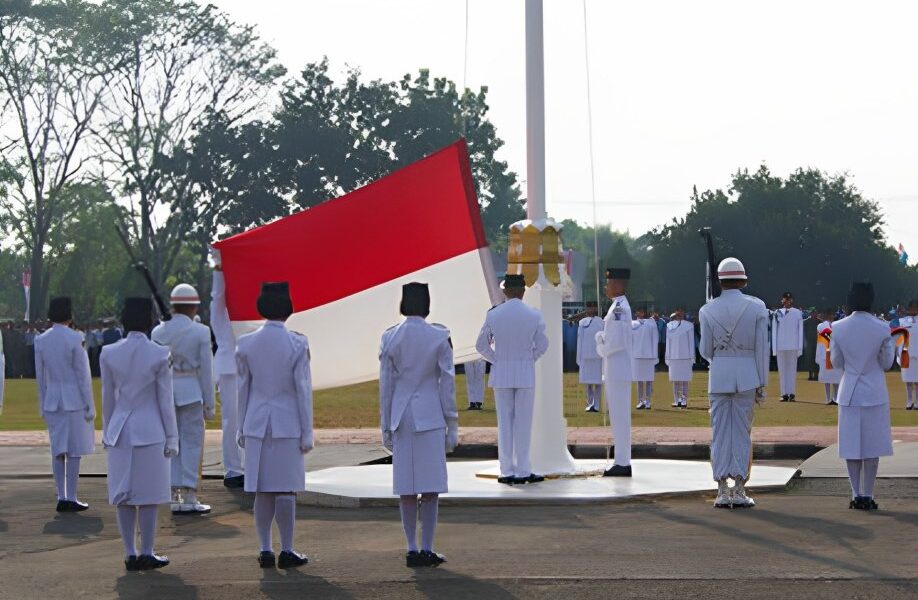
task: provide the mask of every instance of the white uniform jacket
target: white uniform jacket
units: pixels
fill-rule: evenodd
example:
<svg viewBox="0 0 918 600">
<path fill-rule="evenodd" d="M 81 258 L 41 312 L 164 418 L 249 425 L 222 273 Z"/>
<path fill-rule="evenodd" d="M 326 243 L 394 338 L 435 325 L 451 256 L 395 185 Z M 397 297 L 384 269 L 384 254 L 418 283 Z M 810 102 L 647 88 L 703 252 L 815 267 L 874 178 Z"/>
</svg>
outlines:
<svg viewBox="0 0 918 600">
<path fill-rule="evenodd" d="M 246 437 L 264 438 L 270 423 L 270 438 L 299 438 L 302 446 L 311 448 L 313 444 L 313 409 L 309 343 L 306 337 L 287 330 L 283 322 L 267 321 L 255 332 L 239 337 L 236 350 L 239 420 L 239 432 Z"/>
<path fill-rule="evenodd" d="M 659 332 L 656 323 L 653 319 L 640 319 L 632 322 L 632 359 L 654 359 L 654 363 L 658 362 L 659 352 Z"/>
<path fill-rule="evenodd" d="M 694 361 L 696 344 L 695 342 L 694 327 L 692 323 L 685 320 L 673 320 L 667 324 L 665 357 L 666 361 L 675 360 L 690 360 Z"/>
<path fill-rule="evenodd" d="M 396 431 L 405 412 L 410 409 L 416 432 L 428 431 L 447 427 L 447 421 L 458 419 L 455 396 L 453 352 L 449 337 L 449 330 L 442 325 L 430 324 L 420 317 L 408 317 L 404 322 L 387 330 L 383 335 L 380 350 L 380 426 L 383 431 Z"/>
<path fill-rule="evenodd" d="M 208 327 L 180 314 L 176 314 L 168 321 L 163 322 L 154 329 L 151 335 L 152 341 L 170 348 L 173 365 L 174 402 L 177 407 L 202 402 L 209 411 L 213 411 L 215 406 L 211 344 L 210 331 Z"/>
<path fill-rule="evenodd" d="M 864 407 L 888 404 L 889 400 L 884 371 L 889 370 L 895 359 L 895 348 L 887 323 L 865 312 L 856 311 L 849 316 L 832 324 L 832 333 L 830 348 L 833 367 L 844 371 L 839 387 L 837 399 L 839 405 Z"/>
<path fill-rule="evenodd" d="M 604 320 L 604 330 L 596 335 L 596 352 L 605 359 L 604 372 L 607 381 L 632 381 L 632 311 L 625 295 L 615 298 Z"/>
<path fill-rule="evenodd" d="M 214 355 L 213 362 L 214 374 L 218 377 L 222 375 L 235 375 L 236 371 L 235 351 L 236 347 L 236 340 L 226 306 L 225 284 L 224 273 L 215 270 L 213 274 L 210 309 L 210 323 L 217 345 L 217 349 Z"/>
<path fill-rule="evenodd" d="M 604 327 L 604 323 L 603 319 L 597 316 L 582 318 L 578 324 L 578 331 L 576 361 L 578 365 L 583 365 L 585 361 L 602 360 L 602 357 L 597 353 L 595 340 L 596 334 L 602 331 Z"/>
<path fill-rule="evenodd" d="M 102 348 L 100 359 L 102 384 L 103 444 L 108 447 L 115 446 L 122 434 L 126 435 L 132 446 L 143 446 L 165 442 L 167 446 L 178 447 L 178 436 L 172 386 L 172 373 L 169 362 L 169 350 L 148 340 L 144 334 L 131 331 L 126 338 Z"/>
<path fill-rule="evenodd" d="M 41 413 L 61 411 L 94 410 L 91 379 L 88 355 L 83 346 L 83 334 L 61 324 L 54 324 L 51 328 L 35 338 L 34 345 L 36 376 Z"/>
<path fill-rule="evenodd" d="M 778 351 L 797 351 L 798 356 L 802 355 L 803 347 L 803 316 L 800 310 L 793 307 L 789 309 L 780 308 L 772 314 L 772 353 L 776 356 Z"/>
<path fill-rule="evenodd" d="M 490 309 L 477 340 L 476 349 L 492 366 L 489 384 L 490 388 L 533 388 L 535 384 L 535 373 L 534 364 L 548 349 L 548 339 L 545 333 L 545 324 L 540 312 L 517 299 L 510 299 L 505 302 Z"/>
<path fill-rule="evenodd" d="M 710 301 L 700 309 L 699 314 L 701 329 L 700 354 L 710 362 L 709 394 L 729 394 L 754 390 L 767 384 L 769 355 L 767 330 L 768 322 L 768 310 L 760 299 L 743 294 L 740 290 L 724 290 L 720 297 Z"/>
</svg>

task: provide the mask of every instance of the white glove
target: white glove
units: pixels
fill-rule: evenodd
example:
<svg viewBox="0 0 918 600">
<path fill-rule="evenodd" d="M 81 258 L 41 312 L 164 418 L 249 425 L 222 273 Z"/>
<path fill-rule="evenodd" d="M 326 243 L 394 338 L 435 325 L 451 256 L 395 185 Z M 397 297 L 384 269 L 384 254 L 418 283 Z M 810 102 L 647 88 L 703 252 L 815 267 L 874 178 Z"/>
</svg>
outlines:
<svg viewBox="0 0 918 600">
<path fill-rule="evenodd" d="M 167 438 L 164 450 L 164 456 L 167 458 L 173 458 L 179 455 L 179 445 L 177 440 L 173 438 Z"/>
<path fill-rule="evenodd" d="M 451 419 L 448 423 L 446 438 L 446 453 L 452 453 L 459 444 L 458 424 L 457 420 Z"/>
<path fill-rule="evenodd" d="M 218 268 L 222 267 L 222 263 L 221 254 L 219 250 L 211 246 L 209 247 L 210 257 L 210 261 L 213 268 Z"/>
<path fill-rule="evenodd" d="M 766 397 L 765 388 L 764 386 L 755 389 L 755 401 L 758 406 L 764 405 Z"/>
<path fill-rule="evenodd" d="M 306 454 L 312 450 L 314 446 L 313 438 L 312 435 L 305 435 L 301 438 L 299 446 L 301 453 Z"/>
<path fill-rule="evenodd" d="M 239 447 L 244 449 L 245 447 L 245 437 L 240 430 L 237 435 L 237 443 Z"/>
<path fill-rule="evenodd" d="M 96 417 L 95 407 L 89 407 L 85 410 L 84 417 L 87 422 L 93 422 Z"/>
<path fill-rule="evenodd" d="M 604 331 L 600 331 L 595 334 L 595 342 L 600 345 L 606 344 L 605 343 L 605 338 Z"/>
<path fill-rule="evenodd" d="M 382 441 L 383 445 L 388 451 L 393 452 L 393 436 L 391 430 L 384 430 L 382 433 Z"/>
<path fill-rule="evenodd" d="M 205 405 L 203 410 L 204 412 L 204 416 L 205 420 L 213 420 L 216 415 L 216 411 L 215 407 L 208 407 Z"/>
</svg>

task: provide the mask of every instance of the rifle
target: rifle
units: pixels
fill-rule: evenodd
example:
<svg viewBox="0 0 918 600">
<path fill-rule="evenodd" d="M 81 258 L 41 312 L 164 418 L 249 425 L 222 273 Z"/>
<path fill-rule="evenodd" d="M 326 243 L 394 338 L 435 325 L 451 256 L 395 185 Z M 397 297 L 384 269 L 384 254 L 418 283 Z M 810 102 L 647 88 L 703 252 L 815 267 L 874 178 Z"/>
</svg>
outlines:
<svg viewBox="0 0 918 600">
<path fill-rule="evenodd" d="M 706 300 L 709 301 L 720 296 L 721 290 L 717 272 L 718 262 L 715 256 L 714 252 L 712 236 L 710 227 L 704 227 L 699 229 L 699 233 L 705 241 L 707 250 L 706 281 Z"/>
<path fill-rule="evenodd" d="M 132 250 L 127 234 L 117 223 L 115 227 L 119 237 L 122 242 L 131 262 L 131 266 L 140 272 L 144 279 L 152 295 L 159 312 L 161 321 L 167 321 L 171 319 L 171 313 L 165 303 L 145 263 L 137 259 Z"/>
</svg>

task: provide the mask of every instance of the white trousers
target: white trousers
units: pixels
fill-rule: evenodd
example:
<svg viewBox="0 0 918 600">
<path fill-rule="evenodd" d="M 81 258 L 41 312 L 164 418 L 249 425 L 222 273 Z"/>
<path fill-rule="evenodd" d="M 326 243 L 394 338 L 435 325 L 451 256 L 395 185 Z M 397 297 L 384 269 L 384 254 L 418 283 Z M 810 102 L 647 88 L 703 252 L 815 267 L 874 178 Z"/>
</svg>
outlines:
<svg viewBox="0 0 918 600">
<path fill-rule="evenodd" d="M 534 401 L 534 388 L 494 388 L 498 428 L 498 449 L 501 476 L 526 477 L 532 474 L 529 452 L 532 426 Z"/>
<path fill-rule="evenodd" d="M 237 379 L 235 374 L 221 374 L 218 379 L 218 388 L 221 406 L 221 415 L 223 435 L 222 442 L 223 461 L 225 473 L 224 477 L 233 477 L 242 475 L 244 471 L 242 461 L 242 453 L 236 439 L 238 418 L 238 400 Z"/>
<path fill-rule="evenodd" d="M 727 477 L 748 479 L 752 456 L 751 430 L 755 403 L 755 391 L 751 390 L 732 394 L 710 394 L 710 411 L 712 430 L 711 457 L 713 475 L 715 482 Z"/>
<path fill-rule="evenodd" d="M 485 378 L 486 364 L 484 360 L 476 360 L 465 363 L 465 370 L 468 400 L 469 404 L 476 403 L 483 403 L 485 392 Z"/>
<path fill-rule="evenodd" d="M 196 490 L 198 486 L 198 479 L 202 458 L 205 428 L 202 403 L 197 402 L 183 406 L 176 406 L 176 418 L 179 437 L 179 455 L 171 459 L 171 487 L 177 487 L 188 488 Z"/>
<path fill-rule="evenodd" d="M 780 381 L 780 393 L 782 396 L 796 393 L 796 378 L 798 354 L 797 350 L 791 350 L 787 351 L 777 351 L 776 355 Z"/>
<path fill-rule="evenodd" d="M 610 418 L 612 434 L 614 442 L 614 464 L 622 466 L 631 466 L 631 399 L 632 381 L 611 381 L 607 380 L 605 384 L 606 388 L 606 400 Z"/>
</svg>

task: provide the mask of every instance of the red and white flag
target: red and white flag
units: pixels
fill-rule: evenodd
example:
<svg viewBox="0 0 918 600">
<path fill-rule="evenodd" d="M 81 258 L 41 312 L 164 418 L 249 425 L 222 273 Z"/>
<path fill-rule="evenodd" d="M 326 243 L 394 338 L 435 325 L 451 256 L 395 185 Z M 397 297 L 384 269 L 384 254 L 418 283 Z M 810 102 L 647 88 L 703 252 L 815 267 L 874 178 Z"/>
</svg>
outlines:
<svg viewBox="0 0 918 600">
<path fill-rule="evenodd" d="M 474 345 L 486 312 L 500 297 L 475 194 L 465 142 L 461 140 L 436 153 L 349 194 L 216 243 L 220 253 L 227 289 L 227 306 L 237 334 L 254 329 L 261 321 L 255 306 L 262 281 L 288 281 L 295 311 L 287 322 L 288 327 L 309 337 L 314 388 L 328 388 L 378 379 L 378 347 L 383 331 L 402 320 L 398 311 L 402 284 L 414 281 L 430 284 L 432 321 L 450 328 L 457 364 L 478 357 Z"/>
</svg>

